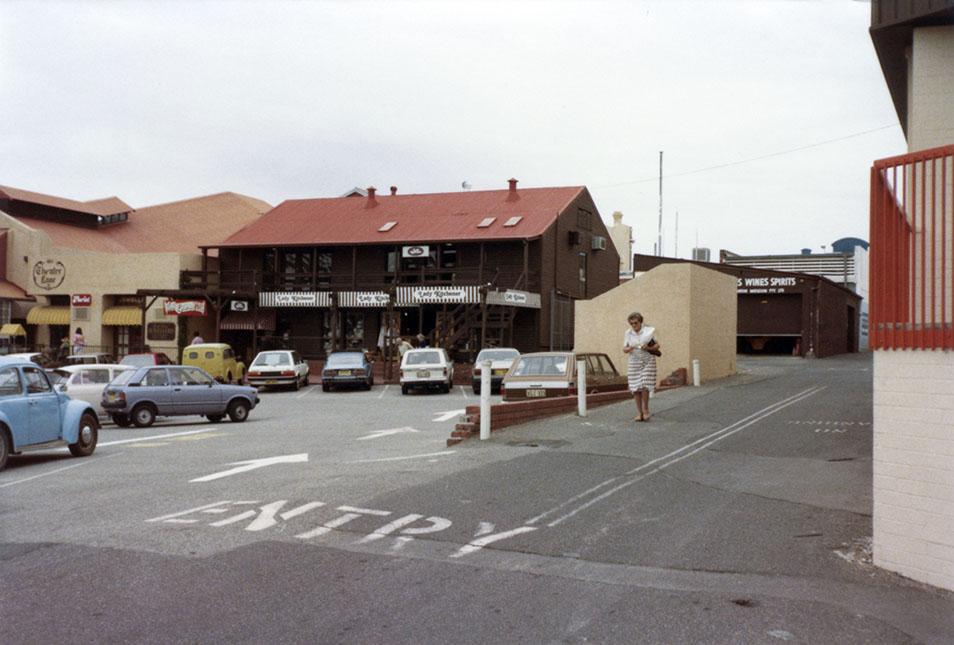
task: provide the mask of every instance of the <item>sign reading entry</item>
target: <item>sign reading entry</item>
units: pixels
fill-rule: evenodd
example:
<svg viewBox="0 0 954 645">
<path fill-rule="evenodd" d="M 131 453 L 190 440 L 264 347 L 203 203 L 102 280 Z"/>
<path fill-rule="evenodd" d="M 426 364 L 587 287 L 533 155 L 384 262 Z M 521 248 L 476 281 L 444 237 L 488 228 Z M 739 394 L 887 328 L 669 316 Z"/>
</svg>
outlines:
<svg viewBox="0 0 954 645">
<path fill-rule="evenodd" d="M 45 260 L 36 262 L 33 268 L 33 281 L 39 287 L 46 290 L 52 290 L 58 288 L 64 282 L 66 273 L 65 266 L 62 262 L 55 260 Z"/>
<path fill-rule="evenodd" d="M 168 299 L 164 303 L 163 308 L 165 315 L 184 316 L 207 316 L 207 304 L 205 300 L 180 300 Z"/>
</svg>

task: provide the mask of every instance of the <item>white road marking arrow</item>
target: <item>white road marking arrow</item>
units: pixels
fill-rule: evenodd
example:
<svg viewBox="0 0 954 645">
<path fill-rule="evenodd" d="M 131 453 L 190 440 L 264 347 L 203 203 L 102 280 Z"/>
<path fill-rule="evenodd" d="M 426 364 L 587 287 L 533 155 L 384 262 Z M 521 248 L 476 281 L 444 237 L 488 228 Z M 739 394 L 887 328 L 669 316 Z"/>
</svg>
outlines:
<svg viewBox="0 0 954 645">
<path fill-rule="evenodd" d="M 443 412 L 434 413 L 437 415 L 433 420 L 433 422 L 442 422 L 446 421 L 463 414 L 467 411 L 464 409 L 459 409 Z"/>
<path fill-rule="evenodd" d="M 388 429 L 372 432 L 371 434 L 360 437 L 356 440 L 365 440 L 374 439 L 386 436 L 404 433 L 416 433 L 420 431 L 412 427 L 400 427 L 398 428 Z"/>
<path fill-rule="evenodd" d="M 235 462 L 229 465 L 238 466 L 235 468 L 190 480 L 190 483 L 211 481 L 217 479 L 244 472 L 264 467 L 281 463 L 295 463 L 308 461 L 308 453 L 303 453 L 299 454 L 274 457 Z"/>
</svg>

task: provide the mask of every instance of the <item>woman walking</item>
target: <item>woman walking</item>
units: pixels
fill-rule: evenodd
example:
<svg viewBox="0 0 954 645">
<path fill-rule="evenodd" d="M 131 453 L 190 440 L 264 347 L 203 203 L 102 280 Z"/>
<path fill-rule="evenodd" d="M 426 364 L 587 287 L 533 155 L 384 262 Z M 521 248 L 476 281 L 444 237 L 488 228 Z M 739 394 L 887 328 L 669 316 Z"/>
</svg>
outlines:
<svg viewBox="0 0 954 645">
<path fill-rule="evenodd" d="M 650 420 L 649 403 L 649 394 L 655 390 L 656 372 L 656 366 L 655 355 L 651 352 L 658 352 L 659 346 L 654 337 L 655 330 L 651 327 L 643 325 L 643 316 L 636 311 L 627 316 L 630 327 L 624 335 L 624 353 L 629 354 L 628 369 L 628 386 L 635 399 L 638 415 L 634 421 L 642 422 Z"/>
</svg>

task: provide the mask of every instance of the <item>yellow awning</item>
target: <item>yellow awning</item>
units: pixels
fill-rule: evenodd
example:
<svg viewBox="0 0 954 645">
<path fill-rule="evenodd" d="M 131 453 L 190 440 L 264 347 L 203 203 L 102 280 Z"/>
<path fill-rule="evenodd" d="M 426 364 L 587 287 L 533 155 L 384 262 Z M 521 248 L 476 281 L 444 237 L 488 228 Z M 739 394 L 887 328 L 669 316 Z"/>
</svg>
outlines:
<svg viewBox="0 0 954 645">
<path fill-rule="evenodd" d="M 36 325 L 70 325 L 70 307 L 66 306 L 41 306 L 32 307 L 27 314 L 27 324 Z"/>
<path fill-rule="evenodd" d="M 27 336 L 26 331 L 21 324 L 7 323 L 0 326 L 0 336 Z"/>
<path fill-rule="evenodd" d="M 117 306 L 104 309 L 102 316 L 102 325 L 123 326 L 140 326 L 142 323 L 142 312 L 140 308 L 136 306 Z"/>
</svg>

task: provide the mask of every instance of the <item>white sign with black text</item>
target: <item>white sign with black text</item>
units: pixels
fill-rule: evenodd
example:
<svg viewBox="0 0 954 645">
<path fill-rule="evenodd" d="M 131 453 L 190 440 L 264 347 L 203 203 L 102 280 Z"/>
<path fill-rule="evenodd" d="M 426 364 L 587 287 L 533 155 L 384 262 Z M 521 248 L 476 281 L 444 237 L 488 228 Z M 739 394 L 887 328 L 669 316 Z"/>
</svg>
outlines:
<svg viewBox="0 0 954 645">
<path fill-rule="evenodd" d="M 414 258 L 427 257 L 429 254 L 429 245 L 416 245 L 414 246 L 402 246 L 402 258 Z"/>
</svg>

